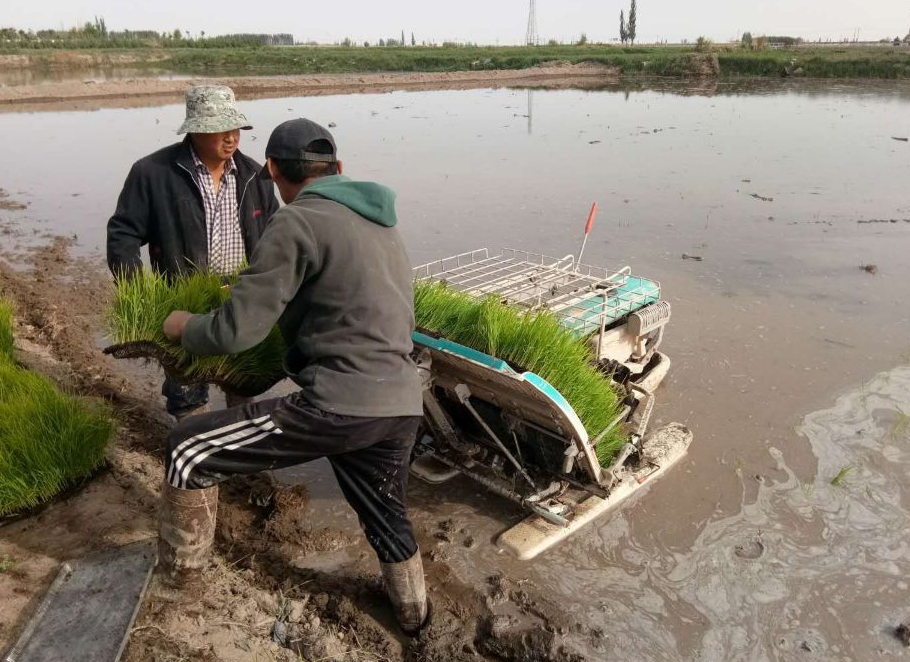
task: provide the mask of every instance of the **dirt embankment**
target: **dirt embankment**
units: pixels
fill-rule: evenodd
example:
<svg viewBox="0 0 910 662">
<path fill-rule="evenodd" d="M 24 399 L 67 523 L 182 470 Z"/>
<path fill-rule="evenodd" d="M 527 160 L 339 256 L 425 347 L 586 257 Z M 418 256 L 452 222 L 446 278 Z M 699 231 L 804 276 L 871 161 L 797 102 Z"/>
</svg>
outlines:
<svg viewBox="0 0 910 662">
<path fill-rule="evenodd" d="M 13 54 L 0 54 L 0 69 L 9 70 L 39 67 L 47 67 L 73 69 L 78 68 L 109 67 L 152 64 L 166 60 L 168 56 L 165 52 L 157 52 L 153 50 L 133 51 L 113 51 L 43 50 L 35 53 Z"/>
<path fill-rule="evenodd" d="M 205 591 L 201 595 L 170 592 L 154 578 L 131 634 L 124 658 L 128 662 L 192 660 L 199 662 L 265 660 L 415 661 L 520 660 L 526 662 L 583 662 L 584 658 L 568 649 L 566 635 L 583 638 L 592 648 L 605 645 L 601 634 L 568 621 L 563 611 L 530 587 L 496 575 L 480 586 L 467 586 L 452 573 L 442 555 L 424 554 L 433 618 L 420 637 L 410 640 L 397 633 L 373 560 L 366 557 L 340 570 L 300 562 L 301 556 L 331 555 L 350 544 L 350 532 L 312 528 L 312 506 L 303 487 L 279 488 L 262 477 L 225 483 L 220 501 L 216 552 L 205 574 Z M 104 471 L 45 508 L 13 521 L 0 522 L 0 652 L 13 643 L 64 560 L 154 536 L 156 508 L 162 472 L 160 449 L 171 423 L 157 404 L 158 374 L 104 357 L 97 349 L 100 321 L 111 289 L 103 265 L 70 258 L 67 240 L 58 239 L 28 255 L 24 272 L 0 262 L 0 291 L 17 309 L 17 338 L 20 361 L 30 368 L 50 375 L 62 386 L 78 393 L 110 398 L 121 422 Z M 424 550 L 434 546 L 432 531 L 417 531 Z"/>
<path fill-rule="evenodd" d="M 102 107 L 130 107 L 154 105 L 182 100 L 188 86 L 203 83 L 216 83 L 231 86 L 239 98 L 250 99 L 405 90 L 435 90 L 483 88 L 507 86 L 546 87 L 595 87 L 619 80 L 619 69 L 594 63 L 554 63 L 521 70 L 492 70 L 449 72 L 303 75 L 283 76 L 195 78 L 172 80 L 150 78 L 99 82 L 64 82 L 0 87 L 0 112 L 69 109 L 81 110 Z"/>
</svg>

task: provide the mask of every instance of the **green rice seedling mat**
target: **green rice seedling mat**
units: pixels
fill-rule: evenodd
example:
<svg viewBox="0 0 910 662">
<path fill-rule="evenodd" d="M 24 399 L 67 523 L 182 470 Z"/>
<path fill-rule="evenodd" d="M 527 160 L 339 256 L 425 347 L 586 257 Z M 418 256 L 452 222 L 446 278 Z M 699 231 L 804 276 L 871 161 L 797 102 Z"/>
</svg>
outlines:
<svg viewBox="0 0 910 662">
<path fill-rule="evenodd" d="M 417 328 L 505 361 L 518 371 L 530 371 L 541 377 L 562 394 L 575 411 L 591 438 L 601 434 L 619 414 L 622 408 L 621 397 L 614 388 L 611 378 L 593 365 L 593 354 L 588 344 L 563 325 L 560 319 L 547 312 L 530 312 L 503 304 L 493 297 L 479 299 L 448 287 L 444 283 L 423 280 L 415 282 L 415 314 Z M 601 439 L 595 449 L 600 463 L 607 464 L 626 440 L 627 435 L 621 426 L 616 426 Z"/>
<path fill-rule="evenodd" d="M 0 299 L 0 517 L 14 515 L 45 502 L 97 469 L 104 462 L 104 451 L 114 433 L 114 422 L 110 408 L 104 401 L 74 396 L 59 390 L 47 377 L 28 371 L 16 364 L 12 352 L 12 313 L 9 305 Z"/>
</svg>

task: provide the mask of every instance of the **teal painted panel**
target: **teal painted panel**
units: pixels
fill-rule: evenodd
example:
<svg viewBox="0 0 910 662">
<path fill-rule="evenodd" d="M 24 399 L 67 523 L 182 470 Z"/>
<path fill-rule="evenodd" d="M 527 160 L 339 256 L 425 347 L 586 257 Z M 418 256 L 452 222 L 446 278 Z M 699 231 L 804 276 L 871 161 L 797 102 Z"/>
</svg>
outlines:
<svg viewBox="0 0 910 662">
<path fill-rule="evenodd" d="M 561 393 L 544 379 L 535 373 L 526 372 L 521 375 L 525 380 L 536 388 L 554 405 L 566 416 L 573 425 L 575 433 L 582 442 L 587 443 L 588 439 L 588 434 L 578 416 L 570 404 Z"/>
<path fill-rule="evenodd" d="M 660 299 L 660 289 L 656 282 L 643 278 L 630 276 L 622 286 L 611 292 L 607 298 L 606 307 L 606 321 L 608 325 L 646 306 L 656 302 Z M 577 333 L 587 335 L 593 332 L 595 327 L 599 328 L 599 317 L 604 308 L 604 301 L 602 296 L 592 292 L 586 299 L 573 305 L 576 310 L 576 316 L 582 319 L 563 319 L 562 323 L 564 327 Z"/>
<path fill-rule="evenodd" d="M 481 364 L 500 372 L 515 373 L 515 371 L 504 361 L 469 347 L 462 345 L 443 339 L 438 339 L 416 331 L 412 335 L 412 340 L 417 344 L 434 349 L 451 353 Z"/>
</svg>

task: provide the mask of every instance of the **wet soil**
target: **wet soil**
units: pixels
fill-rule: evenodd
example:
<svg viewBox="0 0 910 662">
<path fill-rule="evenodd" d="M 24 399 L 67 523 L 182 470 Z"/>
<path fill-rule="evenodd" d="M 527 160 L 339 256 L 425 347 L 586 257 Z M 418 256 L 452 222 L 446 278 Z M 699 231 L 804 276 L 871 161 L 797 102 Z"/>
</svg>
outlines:
<svg viewBox="0 0 910 662">
<path fill-rule="evenodd" d="M 296 96 L 312 96 L 369 92 L 378 93 L 399 90 L 459 90 L 518 85 L 525 87 L 545 86 L 549 88 L 599 86 L 619 80 L 618 68 L 592 63 L 571 64 L 556 62 L 550 65 L 518 70 L 483 70 L 479 71 L 306 75 L 246 77 L 198 77 L 174 80 L 141 78 L 121 81 L 70 81 L 0 87 L 0 112 L 22 112 L 46 110 L 86 110 L 107 107 L 125 108 L 155 105 L 182 100 L 189 85 L 208 83 L 231 86 L 239 99 L 257 99 Z"/>
<path fill-rule="evenodd" d="M 313 509 L 306 487 L 282 485 L 267 475 L 228 481 L 221 490 L 215 554 L 204 573 L 204 591 L 174 592 L 154 578 L 131 634 L 123 659 L 129 662 L 152 660 L 341 660 L 349 662 L 380 660 L 503 660 L 576 661 L 584 659 L 565 650 L 562 639 L 569 629 L 556 606 L 512 588 L 505 579 L 480 587 L 466 585 L 442 562 L 427 558 L 426 570 L 433 617 L 427 628 L 413 641 L 399 634 L 392 619 L 374 557 L 361 551 L 341 565 L 336 560 L 362 541 L 348 531 L 312 525 Z M 29 252 L 25 271 L 0 262 L 0 294 L 13 302 L 17 312 L 18 359 L 29 368 L 52 376 L 63 389 L 111 399 L 121 423 L 108 453 L 106 469 L 78 489 L 37 511 L 0 523 L 0 558 L 5 561 L 0 576 L 0 650 L 10 647 L 64 560 L 154 536 L 156 505 L 163 473 L 160 456 L 162 442 L 171 424 L 153 397 L 160 377 L 154 370 L 133 370 L 97 352 L 99 323 L 109 295 L 109 279 L 96 263 L 70 257 L 65 238 Z M 418 531 L 423 546 L 432 547 L 430 531 Z"/>
</svg>

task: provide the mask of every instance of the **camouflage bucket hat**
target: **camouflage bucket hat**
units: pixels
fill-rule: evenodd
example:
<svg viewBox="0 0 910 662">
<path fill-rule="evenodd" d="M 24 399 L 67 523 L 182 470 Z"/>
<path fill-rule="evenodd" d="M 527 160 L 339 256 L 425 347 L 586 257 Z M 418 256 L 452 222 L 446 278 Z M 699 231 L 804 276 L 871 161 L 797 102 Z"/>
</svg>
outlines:
<svg viewBox="0 0 910 662">
<path fill-rule="evenodd" d="M 188 89 L 186 95 L 186 119 L 176 133 L 214 133 L 239 129 L 253 129 L 246 117 L 236 109 L 234 92 L 229 87 L 218 85 L 199 85 Z"/>
</svg>

